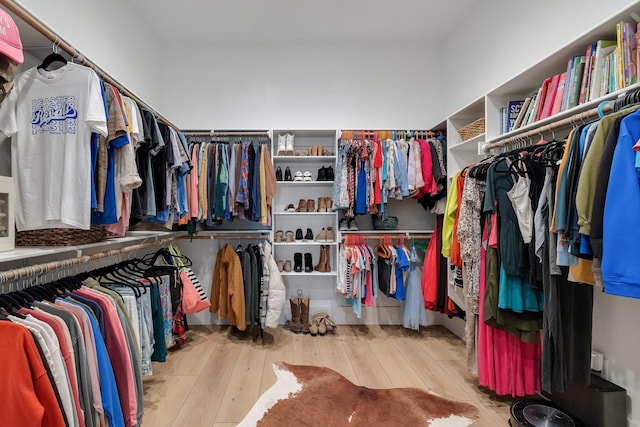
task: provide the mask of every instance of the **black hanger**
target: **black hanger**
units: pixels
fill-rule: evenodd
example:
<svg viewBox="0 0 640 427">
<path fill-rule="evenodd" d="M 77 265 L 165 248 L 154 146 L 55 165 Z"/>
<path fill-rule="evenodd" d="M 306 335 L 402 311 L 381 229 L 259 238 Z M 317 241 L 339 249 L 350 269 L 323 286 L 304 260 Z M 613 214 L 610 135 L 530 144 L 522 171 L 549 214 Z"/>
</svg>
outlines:
<svg viewBox="0 0 640 427">
<path fill-rule="evenodd" d="M 46 57 L 45 57 L 43 61 L 37 68 L 39 69 L 43 69 L 49 71 L 49 66 L 57 62 L 61 62 L 63 66 L 67 64 L 67 61 L 65 57 L 55 51 Z"/>
</svg>

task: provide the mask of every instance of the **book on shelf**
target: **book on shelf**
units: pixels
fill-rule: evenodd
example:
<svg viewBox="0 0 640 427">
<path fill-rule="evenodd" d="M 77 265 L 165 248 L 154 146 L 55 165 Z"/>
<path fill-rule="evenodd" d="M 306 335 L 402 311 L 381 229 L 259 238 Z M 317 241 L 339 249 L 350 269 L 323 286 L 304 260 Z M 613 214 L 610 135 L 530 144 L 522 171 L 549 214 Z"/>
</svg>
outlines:
<svg viewBox="0 0 640 427">
<path fill-rule="evenodd" d="M 507 108 L 505 107 L 501 107 L 499 111 L 500 119 L 500 130 L 499 134 L 501 135 L 505 133 L 506 132 L 507 120 Z"/>
<path fill-rule="evenodd" d="M 528 120 L 527 124 L 529 124 L 534 123 L 537 119 L 537 114 L 539 107 L 542 87 L 540 87 L 537 92 L 535 97 L 535 101 L 531 110 Z"/>
<path fill-rule="evenodd" d="M 513 129 L 515 123 L 523 105 L 524 100 L 517 100 L 513 101 L 509 101 L 507 107 L 507 123 L 506 130 L 507 132 Z"/>
<path fill-rule="evenodd" d="M 615 49 L 616 41 L 612 40 L 597 40 L 596 47 L 595 58 L 593 68 L 593 73 L 590 84 L 591 86 L 588 99 L 590 101 L 598 98 L 604 95 L 603 91 L 604 87 L 604 82 L 609 80 L 602 75 L 609 70 L 605 62 L 609 54 Z"/>
<path fill-rule="evenodd" d="M 568 88 L 569 92 L 567 102 L 566 109 L 572 108 L 578 105 L 582 75 L 585 63 L 585 56 L 573 56 L 574 61 L 571 78 Z"/>
<path fill-rule="evenodd" d="M 547 77 L 543 82 L 541 87 L 538 105 L 538 110 L 537 108 L 535 119 L 534 121 L 538 121 L 542 118 L 543 110 L 546 102 L 549 89 L 552 79 L 552 77 Z"/>
<path fill-rule="evenodd" d="M 526 97 L 521 107 L 518 115 L 512 129 L 511 130 L 520 128 L 522 126 L 523 122 L 524 119 L 530 106 L 532 99 L 532 97 Z"/>
<path fill-rule="evenodd" d="M 635 44 L 636 50 L 635 54 L 636 76 L 636 83 L 639 77 L 640 79 L 640 49 L 637 48 L 640 47 L 640 23 L 638 23 L 636 27 L 635 40 Z"/>
<path fill-rule="evenodd" d="M 582 81 L 579 99 L 579 104 L 585 103 L 588 98 L 589 85 L 589 81 L 593 64 L 593 58 L 595 55 L 596 43 L 587 46 L 585 58 L 585 65 L 584 70 L 582 76 Z"/>
<path fill-rule="evenodd" d="M 626 29 L 625 34 L 626 47 L 625 76 L 625 87 L 631 86 L 637 82 L 637 54 L 636 31 L 636 24 L 626 23 L 625 26 Z"/>
<path fill-rule="evenodd" d="M 530 123 L 530 118 L 536 102 L 537 98 L 537 92 L 533 94 L 532 95 L 529 104 L 528 108 L 527 108 L 521 124 L 519 127 L 524 126 L 525 126 Z"/>
<path fill-rule="evenodd" d="M 561 74 L 557 74 L 552 77 L 550 82 L 547 88 L 547 92 L 544 104 L 540 118 L 541 119 L 551 116 L 559 84 Z"/>
<path fill-rule="evenodd" d="M 566 83 L 566 79 L 567 73 L 565 72 L 560 75 L 557 90 L 555 96 L 554 103 L 552 108 L 551 115 L 556 114 L 561 111 L 561 107 L 564 96 L 565 89 Z"/>
<path fill-rule="evenodd" d="M 561 111 L 567 110 L 567 104 L 569 96 L 569 92 L 568 87 L 572 77 L 574 61 L 572 56 L 568 61 L 565 81 L 565 85 L 561 105 Z"/>
</svg>

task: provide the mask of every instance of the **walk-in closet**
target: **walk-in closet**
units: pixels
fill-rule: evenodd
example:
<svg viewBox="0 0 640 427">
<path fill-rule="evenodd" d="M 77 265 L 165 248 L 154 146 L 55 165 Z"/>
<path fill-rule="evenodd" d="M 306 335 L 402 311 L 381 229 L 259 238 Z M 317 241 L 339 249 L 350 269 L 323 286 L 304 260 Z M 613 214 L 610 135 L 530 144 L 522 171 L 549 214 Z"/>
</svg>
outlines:
<svg viewBox="0 0 640 427">
<path fill-rule="evenodd" d="M 228 2 L 117 0 L 113 2 L 0 0 L 0 389 L 0 426 L 94 427 L 353 426 L 553 426 L 640 427 L 639 267 L 636 261 L 640 230 L 634 214 L 640 206 L 640 1 L 553 2 L 335 0 L 311 3 L 291 0 Z"/>
</svg>

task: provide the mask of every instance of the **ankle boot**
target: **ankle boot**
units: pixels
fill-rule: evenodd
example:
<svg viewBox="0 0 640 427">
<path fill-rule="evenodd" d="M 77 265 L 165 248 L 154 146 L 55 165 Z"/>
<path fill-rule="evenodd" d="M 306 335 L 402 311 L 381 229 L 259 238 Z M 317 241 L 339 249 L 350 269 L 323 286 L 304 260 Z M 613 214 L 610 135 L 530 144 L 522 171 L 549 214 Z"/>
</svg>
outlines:
<svg viewBox="0 0 640 427">
<path fill-rule="evenodd" d="M 284 268 L 283 260 L 278 260 L 276 261 L 277 267 L 279 272 L 282 272 Z"/>
<path fill-rule="evenodd" d="M 309 298 L 305 299 L 299 299 L 300 303 L 300 317 L 301 329 L 304 334 L 309 334 Z"/>
<path fill-rule="evenodd" d="M 303 199 L 300 199 L 299 202 L 296 212 L 307 212 L 308 210 L 307 200 Z"/>
<path fill-rule="evenodd" d="M 295 155 L 294 154 L 294 140 L 295 136 L 292 134 L 285 134 L 286 139 L 285 140 L 286 155 L 291 156 Z"/>
<path fill-rule="evenodd" d="M 326 181 L 327 179 L 326 169 L 324 166 L 320 168 L 319 167 L 317 177 L 317 181 Z"/>
<path fill-rule="evenodd" d="M 291 311 L 292 315 L 292 319 L 286 323 L 285 327 L 295 333 L 301 333 L 300 312 L 301 304 L 299 298 L 291 298 L 290 301 Z"/>
<path fill-rule="evenodd" d="M 330 166 L 326 168 L 326 180 L 329 181 L 333 181 L 334 179 L 334 171 L 332 167 L 333 166 Z"/>
<path fill-rule="evenodd" d="M 321 272 L 325 272 L 324 267 L 326 262 L 325 259 L 325 254 L 324 245 L 320 245 L 320 257 L 318 265 L 317 264 L 314 268 L 314 270 Z"/>
<path fill-rule="evenodd" d="M 287 181 L 291 181 L 293 180 L 290 168 L 287 166 L 284 173 L 284 180 Z"/>
<path fill-rule="evenodd" d="M 333 212 L 333 208 L 332 206 L 333 202 L 332 197 L 326 197 L 326 208 L 327 208 L 326 212 Z"/>
<path fill-rule="evenodd" d="M 294 272 L 302 272 L 302 261 L 303 257 L 302 253 L 294 253 Z"/>
<path fill-rule="evenodd" d="M 292 270 L 291 260 L 287 260 L 284 262 L 283 269 L 286 272 L 291 272 Z"/>
<path fill-rule="evenodd" d="M 324 253 L 324 272 L 331 272 L 331 262 L 330 245 L 326 245 L 324 246 L 324 250 L 323 252 L 321 248 L 322 253 Z"/>
<path fill-rule="evenodd" d="M 307 228 L 306 233 L 304 237 L 304 240 L 309 241 L 313 241 L 314 239 L 313 233 L 311 229 L 312 228 Z"/>
<path fill-rule="evenodd" d="M 282 181 L 283 179 L 283 177 L 281 167 L 278 166 L 275 172 L 276 180 L 278 181 Z"/>
<path fill-rule="evenodd" d="M 296 228 L 295 239 L 296 241 L 300 241 L 303 240 L 303 235 L 302 230 L 303 229 L 299 228 L 297 230 Z"/>
<path fill-rule="evenodd" d="M 308 199 L 307 202 L 307 212 L 315 212 L 315 200 L 313 199 Z"/>
<path fill-rule="evenodd" d="M 286 136 L 284 135 L 278 135 L 278 141 L 277 156 L 282 156 L 286 155 Z"/>
<path fill-rule="evenodd" d="M 318 200 L 318 207 L 317 212 L 327 212 L 326 199 L 328 198 L 324 197 L 319 197 Z"/>
<path fill-rule="evenodd" d="M 308 273 L 309 273 L 313 272 L 313 268 L 312 257 L 311 253 L 305 253 L 304 256 L 305 272 Z"/>
<path fill-rule="evenodd" d="M 334 232 L 333 231 L 333 227 L 329 226 L 326 231 L 326 241 L 329 242 L 334 242 L 335 240 Z"/>
</svg>

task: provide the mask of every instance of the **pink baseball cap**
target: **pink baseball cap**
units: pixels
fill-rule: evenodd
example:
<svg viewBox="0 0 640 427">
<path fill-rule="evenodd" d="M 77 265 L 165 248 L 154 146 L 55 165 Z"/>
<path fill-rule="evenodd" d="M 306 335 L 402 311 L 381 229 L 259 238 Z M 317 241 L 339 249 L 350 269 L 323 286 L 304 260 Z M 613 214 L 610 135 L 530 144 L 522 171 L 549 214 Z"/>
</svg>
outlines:
<svg viewBox="0 0 640 427">
<path fill-rule="evenodd" d="M 0 54 L 4 55 L 13 61 L 19 64 L 24 63 L 24 58 L 22 48 L 23 48 L 18 29 L 12 17 L 4 10 L 0 8 Z"/>
</svg>

